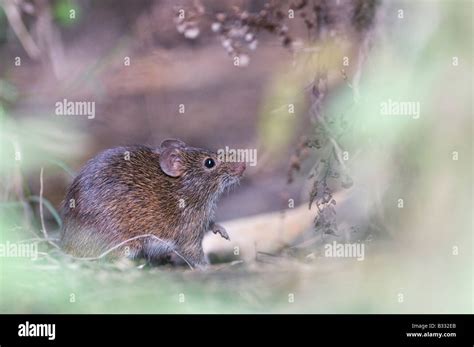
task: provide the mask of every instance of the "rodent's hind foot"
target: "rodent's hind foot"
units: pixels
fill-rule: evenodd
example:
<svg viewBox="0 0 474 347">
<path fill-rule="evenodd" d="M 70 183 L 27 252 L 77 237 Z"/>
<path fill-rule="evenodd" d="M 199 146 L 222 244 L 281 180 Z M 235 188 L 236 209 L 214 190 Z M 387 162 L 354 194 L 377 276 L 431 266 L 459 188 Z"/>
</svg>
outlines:
<svg viewBox="0 0 474 347">
<path fill-rule="evenodd" d="M 143 256 L 151 266 L 169 265 L 174 266 L 185 266 L 189 265 L 184 257 L 178 252 L 176 247 L 173 242 L 169 241 L 148 240 L 144 245 L 142 253 Z"/>
<path fill-rule="evenodd" d="M 153 256 L 154 257 L 147 257 L 147 263 L 152 266 L 158 266 L 169 265 L 174 267 L 175 266 L 187 266 L 188 264 L 180 257 L 175 253 L 175 252 L 171 251 L 169 253 L 165 253 Z"/>
</svg>

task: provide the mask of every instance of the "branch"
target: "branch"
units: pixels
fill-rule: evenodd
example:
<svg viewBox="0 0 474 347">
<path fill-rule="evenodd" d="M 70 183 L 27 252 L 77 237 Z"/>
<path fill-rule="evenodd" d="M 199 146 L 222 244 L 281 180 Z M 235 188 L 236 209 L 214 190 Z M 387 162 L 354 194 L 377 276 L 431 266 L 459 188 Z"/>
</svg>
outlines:
<svg viewBox="0 0 474 347">
<path fill-rule="evenodd" d="M 19 10 L 12 0 L 4 0 L 0 2 L 0 3 L 4 9 L 8 20 L 12 28 L 29 57 L 36 60 L 40 57 L 40 51 L 38 47 L 32 38 L 25 26 L 21 18 L 21 15 Z"/>
</svg>

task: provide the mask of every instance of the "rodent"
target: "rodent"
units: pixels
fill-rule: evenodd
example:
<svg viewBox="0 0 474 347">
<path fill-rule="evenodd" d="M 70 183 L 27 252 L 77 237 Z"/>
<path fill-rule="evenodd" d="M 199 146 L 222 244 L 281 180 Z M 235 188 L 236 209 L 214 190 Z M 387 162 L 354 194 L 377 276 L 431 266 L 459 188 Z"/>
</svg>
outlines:
<svg viewBox="0 0 474 347">
<path fill-rule="evenodd" d="M 60 238 L 60 246 L 67 253 L 77 257 L 97 257 L 123 242 L 125 243 L 107 255 L 112 258 L 124 256 L 131 258 L 143 257 L 151 261 L 161 262 L 165 259 L 178 259 L 172 255 L 177 255 L 189 265 L 202 266 L 208 264 L 201 245 L 204 235 L 209 229 L 228 239 L 225 229 L 214 223 L 214 213 L 219 196 L 228 188 L 239 182 L 245 170 L 245 163 L 221 161 L 216 153 L 203 149 L 190 147 L 180 140 L 169 139 L 162 142 L 159 147 L 137 146 L 118 147 L 106 150 L 87 162 L 69 187 L 61 208 L 63 222 Z M 155 235 L 148 237 L 139 237 L 148 234 Z M 135 236 L 137 239 L 125 242 Z"/>
</svg>

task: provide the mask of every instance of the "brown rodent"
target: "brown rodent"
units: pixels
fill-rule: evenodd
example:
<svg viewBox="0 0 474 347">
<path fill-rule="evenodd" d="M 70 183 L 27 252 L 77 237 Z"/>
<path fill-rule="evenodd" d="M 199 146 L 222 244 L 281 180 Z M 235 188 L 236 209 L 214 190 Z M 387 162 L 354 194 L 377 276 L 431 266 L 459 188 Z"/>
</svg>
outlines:
<svg viewBox="0 0 474 347">
<path fill-rule="evenodd" d="M 60 243 L 64 251 L 77 257 L 97 257 L 114 248 L 108 255 L 114 257 L 127 256 L 131 258 L 144 257 L 151 261 L 161 261 L 166 257 L 176 255 L 184 261 L 192 265 L 203 265 L 207 263 L 202 246 L 203 235 L 209 230 L 220 233 L 224 237 L 228 238 L 224 230 L 213 221 L 216 204 L 221 193 L 239 181 L 245 169 L 245 164 L 220 161 L 216 153 L 202 149 L 189 147 L 180 140 L 164 140 L 158 148 L 142 146 L 119 147 L 104 151 L 88 162 L 82 169 L 69 188 L 62 206 L 63 224 Z"/>
</svg>

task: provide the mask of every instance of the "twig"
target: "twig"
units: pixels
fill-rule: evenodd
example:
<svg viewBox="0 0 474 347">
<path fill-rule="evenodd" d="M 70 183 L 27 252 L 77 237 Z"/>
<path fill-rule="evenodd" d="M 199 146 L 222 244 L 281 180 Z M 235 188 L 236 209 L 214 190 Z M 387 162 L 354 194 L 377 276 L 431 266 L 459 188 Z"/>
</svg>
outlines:
<svg viewBox="0 0 474 347">
<path fill-rule="evenodd" d="M 58 30 L 54 24 L 54 21 L 52 15 L 53 11 L 51 7 L 52 6 L 51 1 L 43 1 L 37 3 L 37 13 L 35 25 L 35 32 L 37 37 L 38 47 L 45 53 L 44 60 L 48 59 L 53 71 L 54 75 L 59 78 L 63 77 L 63 73 L 64 51 Z"/>
<path fill-rule="evenodd" d="M 360 83 L 362 72 L 363 66 L 367 58 L 367 52 L 369 51 L 371 39 L 371 34 L 367 33 L 362 42 L 361 46 L 359 47 L 357 65 L 356 71 L 353 77 L 351 86 L 353 90 L 353 99 L 356 104 L 360 99 Z"/>
<path fill-rule="evenodd" d="M 0 3 L 4 9 L 8 20 L 13 30 L 17 36 L 26 52 L 30 58 L 34 59 L 38 59 L 40 55 L 40 51 L 38 47 L 32 38 L 25 26 L 21 18 L 21 15 L 19 10 L 12 0 L 3 0 L 5 1 L 0 1 Z"/>
<path fill-rule="evenodd" d="M 53 246 L 58 249 L 60 249 L 60 247 L 50 239 L 48 233 L 46 229 L 44 218 L 43 209 L 43 179 L 44 167 L 41 167 L 40 176 L 40 195 L 39 199 L 40 217 L 41 222 L 42 232 L 46 241 L 47 242 Z"/>
<path fill-rule="evenodd" d="M 342 167 L 345 171 L 346 169 L 346 167 L 342 158 L 341 159 L 341 154 L 343 151 L 340 146 L 335 139 L 331 136 L 330 135 L 329 139 L 333 146 L 333 153 L 338 162 Z"/>
<path fill-rule="evenodd" d="M 42 231 L 45 238 L 46 239 L 50 238 L 49 237 L 45 226 L 43 211 L 43 179 L 44 167 L 41 167 L 40 176 L 40 195 L 39 202 L 40 214 Z"/>
<path fill-rule="evenodd" d="M 29 192 L 25 192 L 25 188 L 24 184 L 26 185 L 21 168 L 20 161 L 17 161 L 14 167 L 15 172 L 13 174 L 13 186 L 18 197 L 23 207 L 24 224 L 28 230 L 31 230 L 33 225 L 34 215 L 32 208 L 27 198 L 27 193 L 29 196 Z M 10 138 L 14 148 L 16 155 L 21 155 L 20 146 L 18 142 L 14 136 Z"/>
<path fill-rule="evenodd" d="M 53 241 L 58 241 L 58 239 L 56 238 L 45 239 L 40 237 L 36 237 L 36 238 L 27 239 L 18 241 L 18 243 L 23 243 L 40 242 L 49 242 L 55 240 Z"/>
</svg>

